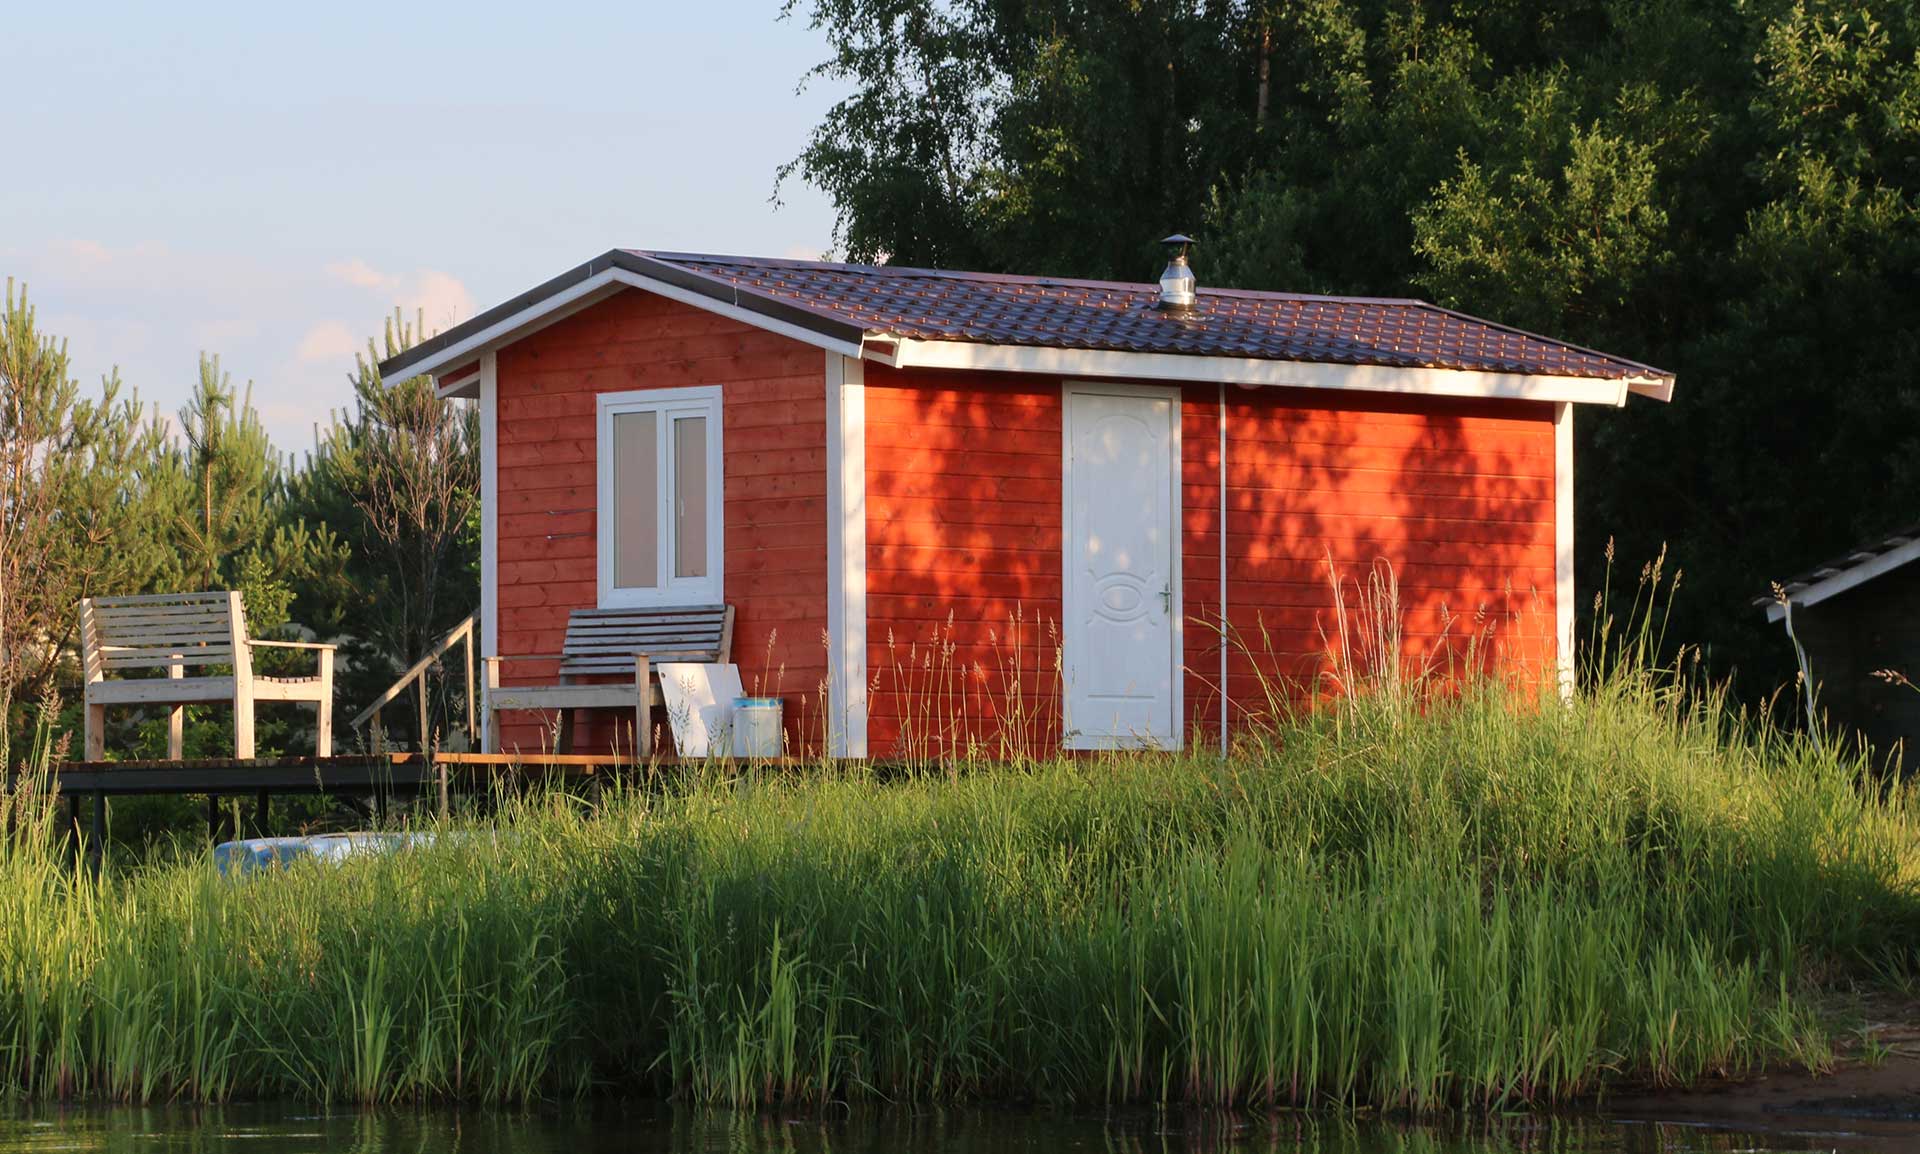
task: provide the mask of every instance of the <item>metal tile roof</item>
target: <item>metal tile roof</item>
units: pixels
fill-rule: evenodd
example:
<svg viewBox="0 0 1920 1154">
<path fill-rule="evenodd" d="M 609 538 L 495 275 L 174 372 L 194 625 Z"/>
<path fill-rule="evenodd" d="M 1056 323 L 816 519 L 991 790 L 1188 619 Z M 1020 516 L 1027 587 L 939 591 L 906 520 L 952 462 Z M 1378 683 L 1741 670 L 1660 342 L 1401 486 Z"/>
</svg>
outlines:
<svg viewBox="0 0 1920 1154">
<path fill-rule="evenodd" d="M 1327 296 L 1201 288 L 1195 310 L 1182 316 L 1157 309 L 1158 285 L 636 250 L 627 255 L 674 268 L 784 307 L 783 314 L 805 325 L 807 316 L 872 334 L 922 340 L 1398 367 L 1419 367 L 1601 379 L 1672 379 L 1672 372 L 1469 316 L 1419 300 Z"/>
<path fill-rule="evenodd" d="M 871 342 L 954 342 L 995 349 L 1026 348 L 1398 369 L 1434 369 L 1611 382 L 1665 400 L 1671 395 L 1672 372 L 1409 299 L 1347 297 L 1202 288 L 1192 311 L 1175 314 L 1156 308 L 1158 285 L 623 249 L 610 250 L 381 362 L 382 375 L 391 379 L 422 372 L 467 375 L 481 348 L 512 340 L 520 328 L 560 309 L 599 299 L 625 285 L 650 286 L 698 304 L 703 298 L 777 330 L 803 333 L 856 356 Z"/>
</svg>

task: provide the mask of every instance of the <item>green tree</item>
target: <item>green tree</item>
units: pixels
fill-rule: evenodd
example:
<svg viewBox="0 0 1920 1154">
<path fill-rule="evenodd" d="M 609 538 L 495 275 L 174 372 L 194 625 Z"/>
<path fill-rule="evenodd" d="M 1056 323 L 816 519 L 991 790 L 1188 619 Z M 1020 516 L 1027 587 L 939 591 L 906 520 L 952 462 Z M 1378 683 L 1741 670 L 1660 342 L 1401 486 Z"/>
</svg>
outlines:
<svg viewBox="0 0 1920 1154">
<path fill-rule="evenodd" d="M 478 413 L 470 402 L 440 398 L 430 377 L 414 377 L 391 383 L 380 378 L 378 362 L 410 348 L 422 335 L 419 323 L 408 325 L 397 311 L 388 322 L 378 347 L 372 340 L 355 365 L 353 410 L 337 416 L 320 438 L 309 466 L 293 480 L 293 501 L 302 516 L 337 527 L 344 549 L 338 567 L 301 585 L 302 600 L 343 639 L 349 672 L 341 679 L 342 691 L 363 703 L 385 689 L 392 679 L 477 608 L 479 581 L 479 506 Z"/>
<path fill-rule="evenodd" d="M 1589 592 L 1603 576 L 1600 543 L 1617 536 L 1622 556 L 1651 558 L 1665 542 L 1688 576 L 1671 635 L 1708 644 L 1721 673 L 1742 668 L 1756 694 L 1792 672 L 1788 652 L 1750 602 L 1770 581 L 1914 518 L 1911 495 L 1920 479 L 1920 391 L 1911 374 L 1920 328 L 1920 21 L 1912 4 L 1582 0 L 1554 5 L 1383 0 L 1149 1 L 1087 6 L 1057 0 L 816 0 L 804 9 L 831 49 L 815 74 L 850 86 L 781 177 L 817 184 L 838 206 L 838 242 L 853 258 L 1143 280 L 1157 270 L 1152 239 L 1176 228 L 1197 233 L 1203 284 L 1418 296 L 1675 369 L 1681 381 L 1674 405 L 1581 414 L 1580 579 Z"/>
<path fill-rule="evenodd" d="M 41 331 L 23 286 L 17 295 L 10 279 L 0 320 L 0 712 L 0 763 L 6 763 L 20 720 L 12 706 L 45 698 L 53 688 L 76 636 L 78 599 L 95 594 L 142 588 L 164 565 L 164 550 L 156 534 L 151 484 L 165 454 L 164 426 L 146 417 L 115 375 L 104 379 L 98 399 L 83 398 L 69 371 L 66 345 Z"/>
</svg>

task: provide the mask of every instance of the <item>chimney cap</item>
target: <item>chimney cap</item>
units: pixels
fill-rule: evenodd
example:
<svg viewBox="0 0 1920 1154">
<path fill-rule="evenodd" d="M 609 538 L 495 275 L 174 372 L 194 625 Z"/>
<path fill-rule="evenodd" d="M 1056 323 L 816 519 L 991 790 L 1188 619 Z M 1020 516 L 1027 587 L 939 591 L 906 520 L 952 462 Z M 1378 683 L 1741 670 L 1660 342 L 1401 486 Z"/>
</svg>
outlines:
<svg viewBox="0 0 1920 1154">
<path fill-rule="evenodd" d="M 1196 302 L 1196 282 L 1186 251 L 1195 242 L 1183 234 L 1176 233 L 1160 242 L 1168 246 L 1168 264 L 1159 277 L 1159 293 L 1156 307 L 1167 312 L 1183 314 L 1191 310 Z"/>
</svg>

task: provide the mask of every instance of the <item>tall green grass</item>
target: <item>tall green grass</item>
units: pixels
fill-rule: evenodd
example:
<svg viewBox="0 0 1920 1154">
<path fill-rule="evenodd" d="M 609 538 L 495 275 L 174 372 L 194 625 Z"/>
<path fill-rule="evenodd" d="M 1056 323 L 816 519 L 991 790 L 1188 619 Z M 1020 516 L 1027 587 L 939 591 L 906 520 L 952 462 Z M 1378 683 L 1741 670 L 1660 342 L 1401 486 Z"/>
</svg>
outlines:
<svg viewBox="0 0 1920 1154">
<path fill-rule="evenodd" d="M 45 794 L 9 796 L 0 853 L 0 1084 L 25 1097 L 518 1101 L 617 1090 L 724 1103 L 978 1099 L 1429 1108 L 1567 1101 L 1624 1079 L 1670 1084 L 1785 1060 L 1817 1066 L 1831 1060 L 1819 991 L 1913 973 L 1920 934 L 1915 812 L 1906 791 L 1868 786 L 1867 766 L 1798 736 L 1745 725 L 1716 696 L 1676 692 L 1668 675 L 1607 677 L 1568 706 L 1478 682 L 1421 697 L 1354 693 L 1337 705 L 1294 713 L 1227 759 L 1126 754 L 881 781 L 859 770 L 696 775 L 667 789 L 616 789 L 591 802 L 550 791 L 508 801 L 489 823 L 453 821 L 435 846 L 385 857 L 220 879 L 199 850 L 92 875 L 73 868 Z"/>
</svg>

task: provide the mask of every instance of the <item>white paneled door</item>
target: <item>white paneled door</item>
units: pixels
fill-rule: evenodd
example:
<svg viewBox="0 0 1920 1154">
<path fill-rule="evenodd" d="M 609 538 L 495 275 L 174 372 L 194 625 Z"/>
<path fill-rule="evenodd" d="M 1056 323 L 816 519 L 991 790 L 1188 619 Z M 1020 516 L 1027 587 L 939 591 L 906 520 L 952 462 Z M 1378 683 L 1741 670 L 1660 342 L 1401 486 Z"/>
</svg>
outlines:
<svg viewBox="0 0 1920 1154">
<path fill-rule="evenodd" d="M 1178 403 L 1175 391 L 1135 386 L 1068 385 L 1065 390 L 1064 484 L 1065 562 L 1063 654 L 1067 740 L 1069 748 L 1176 747 L 1179 737 Z"/>
</svg>

